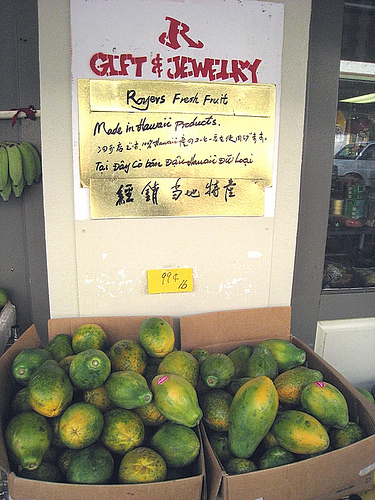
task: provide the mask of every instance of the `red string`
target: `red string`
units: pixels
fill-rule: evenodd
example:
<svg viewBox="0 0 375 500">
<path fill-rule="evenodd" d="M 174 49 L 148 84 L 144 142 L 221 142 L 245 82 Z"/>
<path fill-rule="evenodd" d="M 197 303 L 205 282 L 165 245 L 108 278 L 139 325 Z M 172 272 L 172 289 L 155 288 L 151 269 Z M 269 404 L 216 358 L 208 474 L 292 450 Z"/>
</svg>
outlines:
<svg viewBox="0 0 375 500">
<path fill-rule="evenodd" d="M 15 124 L 20 113 L 22 113 L 26 114 L 26 118 L 30 118 L 32 120 L 36 120 L 36 112 L 35 108 L 31 105 L 27 108 L 22 108 L 16 109 L 18 108 L 12 108 L 11 111 L 17 111 L 13 117 L 12 120 L 12 129 Z"/>
</svg>

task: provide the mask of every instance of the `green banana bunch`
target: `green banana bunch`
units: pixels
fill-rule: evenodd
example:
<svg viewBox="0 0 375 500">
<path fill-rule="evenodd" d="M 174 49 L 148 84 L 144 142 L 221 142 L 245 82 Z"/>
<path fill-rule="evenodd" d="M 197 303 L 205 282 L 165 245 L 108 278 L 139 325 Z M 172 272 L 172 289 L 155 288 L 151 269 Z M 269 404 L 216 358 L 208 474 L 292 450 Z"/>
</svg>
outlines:
<svg viewBox="0 0 375 500">
<path fill-rule="evenodd" d="M 0 196 L 6 202 L 9 198 L 12 191 L 16 197 L 20 197 L 26 185 L 30 186 L 34 182 L 39 182 L 41 177 L 41 160 L 38 151 L 31 143 L 18 141 L 5 141 L 0 143 Z"/>
<path fill-rule="evenodd" d="M 6 185 L 7 185 L 9 176 L 8 159 L 8 155 L 6 147 L 2 145 L 0 145 L 0 190 L 3 190 Z"/>
</svg>

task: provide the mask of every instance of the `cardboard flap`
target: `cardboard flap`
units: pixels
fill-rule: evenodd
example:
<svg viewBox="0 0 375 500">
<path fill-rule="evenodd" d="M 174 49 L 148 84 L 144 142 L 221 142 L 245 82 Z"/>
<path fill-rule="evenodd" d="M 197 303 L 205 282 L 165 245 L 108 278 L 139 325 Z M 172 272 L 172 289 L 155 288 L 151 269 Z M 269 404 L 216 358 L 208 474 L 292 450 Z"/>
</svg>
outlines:
<svg viewBox="0 0 375 500">
<path fill-rule="evenodd" d="M 141 323 L 150 316 L 130 316 L 122 317 L 90 317 L 68 318 L 50 319 L 48 322 L 48 332 L 49 340 L 51 340 L 57 335 L 61 333 L 72 335 L 78 327 L 84 324 L 96 324 L 102 327 L 107 334 L 110 333 L 112 343 L 125 338 L 130 338 L 134 340 L 138 338 L 138 334 Z M 173 318 L 169 316 L 158 316 L 165 320 L 173 327 Z"/>
<path fill-rule="evenodd" d="M 291 307 L 275 307 L 273 308 L 264 308 L 237 310 L 224 311 L 181 317 L 180 321 L 181 339 L 181 350 L 191 350 L 197 347 L 205 345 L 222 344 L 227 344 L 229 340 L 236 340 L 237 341 L 253 339 L 280 338 L 290 339 L 290 329 Z"/>
</svg>

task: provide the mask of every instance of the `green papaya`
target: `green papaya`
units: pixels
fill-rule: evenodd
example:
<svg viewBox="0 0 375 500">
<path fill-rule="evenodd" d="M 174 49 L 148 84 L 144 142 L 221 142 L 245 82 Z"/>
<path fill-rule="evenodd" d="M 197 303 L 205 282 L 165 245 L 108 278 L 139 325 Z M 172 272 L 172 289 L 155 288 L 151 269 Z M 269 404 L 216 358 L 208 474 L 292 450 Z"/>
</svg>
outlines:
<svg viewBox="0 0 375 500">
<path fill-rule="evenodd" d="M 211 388 L 221 388 L 226 386 L 233 379 L 235 371 L 235 367 L 233 362 L 228 355 L 221 353 L 212 353 L 203 361 L 200 367 L 201 378 L 206 385 Z"/>
<path fill-rule="evenodd" d="M 25 386 L 27 385 L 31 376 L 45 361 L 49 359 L 53 359 L 52 354 L 46 350 L 42 348 L 28 348 L 21 351 L 14 359 L 12 363 L 12 374 L 16 381 Z"/>
<path fill-rule="evenodd" d="M 246 372 L 248 360 L 249 360 L 252 353 L 251 348 L 245 345 L 242 345 L 228 353 L 228 357 L 233 361 L 235 369 L 234 374 L 234 378 L 240 378 L 246 376 Z"/>
<path fill-rule="evenodd" d="M 276 360 L 269 349 L 264 343 L 259 343 L 254 349 L 253 353 L 249 359 L 248 362 L 245 376 L 251 377 L 253 378 L 264 375 L 274 380 L 278 374 L 278 365 Z"/>
<path fill-rule="evenodd" d="M 258 466 L 260 470 L 271 468 L 284 465 L 295 462 L 296 458 L 294 454 L 285 449 L 280 446 L 275 446 L 270 448 L 263 453 L 259 459 Z"/>
<path fill-rule="evenodd" d="M 5 432 L 5 443 L 12 459 L 26 469 L 31 470 L 37 469 L 42 463 L 43 457 L 51 445 L 52 439 L 52 430 L 47 418 L 32 410 L 20 413 L 13 417 L 7 426 Z"/>
<path fill-rule="evenodd" d="M 269 349 L 276 360 L 278 365 L 279 371 L 280 372 L 293 368 L 293 367 L 302 365 L 306 359 L 306 354 L 304 350 L 299 348 L 292 343 L 284 339 L 269 339 L 262 342 L 269 348 Z"/>
<path fill-rule="evenodd" d="M 183 377 L 177 374 L 159 374 L 154 377 L 151 384 L 151 389 L 153 393 L 155 405 L 158 409 L 168 420 L 185 425 L 188 427 L 195 427 L 203 417 L 203 412 L 199 405 L 196 391 L 192 384 Z"/>
<path fill-rule="evenodd" d="M 132 409 L 146 405 L 152 401 L 153 397 L 152 393 L 148 386 L 147 380 L 138 372 L 127 370 L 129 371 L 122 371 L 112 372 L 107 379 L 104 385 L 109 399 L 116 405 L 121 408 L 128 409 Z"/>
<path fill-rule="evenodd" d="M 271 379 L 265 376 L 259 376 L 247 382 L 238 390 L 233 399 L 229 412 L 228 434 L 229 446 L 231 451 L 236 457 L 243 458 L 250 458 L 259 444 L 263 439 L 270 429 L 275 419 L 278 408 L 278 395 L 275 387 Z"/>
<path fill-rule="evenodd" d="M 68 334 L 58 334 L 46 345 L 45 349 L 50 352 L 53 357 L 56 361 L 59 361 L 66 357 L 74 354 L 71 338 Z"/>
<path fill-rule="evenodd" d="M 301 404 L 304 409 L 319 420 L 323 425 L 336 427 L 337 428 L 342 428 L 346 427 L 349 421 L 349 411 L 347 402 L 343 394 L 336 387 L 329 383 L 321 381 L 313 382 L 304 387 L 301 394 Z"/>
<path fill-rule="evenodd" d="M 242 377 L 240 378 L 231 380 L 226 389 L 230 394 L 235 395 L 239 388 L 252 378 L 254 377 Z"/>
</svg>

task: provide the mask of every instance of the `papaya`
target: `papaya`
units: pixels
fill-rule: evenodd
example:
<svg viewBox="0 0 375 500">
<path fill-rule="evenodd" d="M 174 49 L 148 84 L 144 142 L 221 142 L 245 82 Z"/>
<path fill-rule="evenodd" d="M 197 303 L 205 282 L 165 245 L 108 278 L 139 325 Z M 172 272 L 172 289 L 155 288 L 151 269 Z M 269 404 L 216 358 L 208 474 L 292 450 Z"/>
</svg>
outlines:
<svg viewBox="0 0 375 500">
<path fill-rule="evenodd" d="M 274 380 L 278 374 L 278 365 L 276 360 L 269 349 L 264 343 L 259 343 L 261 344 L 256 345 L 251 356 L 248 361 L 245 376 L 253 378 L 264 375 L 268 377 L 272 380 Z"/>
<path fill-rule="evenodd" d="M 11 402 L 11 409 L 12 415 L 15 415 L 24 411 L 33 410 L 33 409 L 28 400 L 28 387 L 26 386 L 27 387 L 23 387 L 16 393 Z"/>
<path fill-rule="evenodd" d="M 110 348 L 108 354 L 112 367 L 112 371 L 124 371 L 129 370 L 136 371 L 143 374 L 147 363 L 147 353 L 139 343 L 131 339 L 121 339 L 113 344 Z"/>
<path fill-rule="evenodd" d="M 63 368 L 65 372 L 69 375 L 70 365 L 76 355 L 74 354 L 72 355 L 67 356 L 59 361 L 59 365 Z"/>
<path fill-rule="evenodd" d="M 72 458 L 67 468 L 66 477 L 68 482 L 78 484 L 105 484 L 109 483 L 113 475 L 114 469 L 114 460 L 110 451 L 99 443 L 95 443 L 87 447 L 79 450 Z"/>
<path fill-rule="evenodd" d="M 282 372 L 297 366 L 303 365 L 306 360 L 306 354 L 304 350 L 299 348 L 292 343 L 284 339 L 268 339 L 262 342 L 268 347 L 272 354 L 275 358 L 278 364 L 279 372 Z"/>
<path fill-rule="evenodd" d="M 222 389 L 212 389 L 200 395 L 199 399 L 199 403 L 203 413 L 203 421 L 210 430 L 217 431 L 226 432 L 228 431 L 229 417 L 229 412 L 233 398 L 233 396 L 228 392 Z"/>
<path fill-rule="evenodd" d="M 181 424 L 179 424 L 172 422 L 167 422 L 156 431 L 151 440 L 150 446 L 163 457 L 168 467 L 172 467 L 176 468 L 185 467 L 193 463 L 198 456 L 200 449 L 200 441 L 193 429 Z"/>
<path fill-rule="evenodd" d="M 25 468 L 19 471 L 19 476 L 27 479 L 31 479 L 40 481 L 53 482 L 65 482 L 64 477 L 62 473 L 58 467 L 54 463 L 43 461 L 37 469 L 30 470 Z"/>
<path fill-rule="evenodd" d="M 91 403 L 98 407 L 99 410 L 103 413 L 107 411 L 115 408 L 116 406 L 109 398 L 106 389 L 104 385 L 103 385 L 94 389 L 88 390 L 83 390 L 83 398 L 84 402 Z"/>
<path fill-rule="evenodd" d="M 323 380 L 323 376 L 320 371 L 308 368 L 304 366 L 299 366 L 285 371 L 278 375 L 274 381 L 274 384 L 278 393 L 280 403 L 298 406 L 301 401 L 301 394 L 304 387 L 309 383 Z"/>
<path fill-rule="evenodd" d="M 100 410 L 93 404 L 84 402 L 78 402 L 69 406 L 61 416 L 59 420 L 58 432 L 63 445 L 69 448 L 76 449 L 82 449 L 89 446 L 98 440 L 102 432 L 104 425 L 104 417 Z"/>
<path fill-rule="evenodd" d="M 118 473 L 118 483 L 132 484 L 151 483 L 163 481 L 167 478 L 167 466 L 162 456 L 154 450 L 148 447 L 137 447 L 124 455 L 120 463 Z"/>
<path fill-rule="evenodd" d="M 128 370 L 130 371 L 122 371 L 112 372 L 104 384 L 109 399 L 116 405 L 121 408 L 128 409 L 133 409 L 139 406 L 145 405 L 151 402 L 153 398 L 152 392 L 149 388 L 147 381 L 140 373 Z"/>
<path fill-rule="evenodd" d="M 210 388 L 221 388 L 227 386 L 234 376 L 235 367 L 233 362 L 228 355 L 221 353 L 212 353 L 203 361 L 200 367 L 201 378 L 206 385 Z"/>
<path fill-rule="evenodd" d="M 252 472 L 258 470 L 256 463 L 251 460 L 247 458 L 232 457 L 226 462 L 225 467 L 226 472 L 230 475 L 235 475 L 247 473 Z"/>
<path fill-rule="evenodd" d="M 64 475 L 65 476 L 69 465 L 73 458 L 79 451 L 78 449 L 64 448 L 59 455 L 56 462 L 57 466 L 59 469 Z"/>
<path fill-rule="evenodd" d="M 226 388 L 226 389 L 230 394 L 235 395 L 239 388 L 252 378 L 255 378 L 253 377 L 243 377 L 236 379 L 232 379 L 231 381 Z"/>
<path fill-rule="evenodd" d="M 301 404 L 304 409 L 319 420 L 324 426 L 331 426 L 339 428 L 345 428 L 349 421 L 349 414 L 348 405 L 344 396 L 336 387 L 329 383 L 325 382 L 312 382 L 304 387 L 301 396 Z"/>
<path fill-rule="evenodd" d="M 92 348 L 82 351 L 76 354 L 70 364 L 69 373 L 70 378 L 76 388 L 84 390 L 90 390 L 95 389 L 103 385 L 111 373 L 111 362 L 108 356 L 101 350 Z"/>
<path fill-rule="evenodd" d="M 234 378 L 240 378 L 246 376 L 247 363 L 250 358 L 252 354 L 251 348 L 245 345 L 242 345 L 228 353 L 228 357 L 231 359 L 234 364 L 235 369 L 234 374 Z"/>
<path fill-rule="evenodd" d="M 12 363 L 12 374 L 15 380 L 21 384 L 21 385 L 26 386 L 32 374 L 48 359 L 53 359 L 52 355 L 47 350 L 40 348 L 28 348 L 21 351 L 14 359 Z"/>
<path fill-rule="evenodd" d="M 250 458 L 259 444 L 270 429 L 275 419 L 278 408 L 278 395 L 275 387 L 271 379 L 265 376 L 261 376 L 250 380 L 243 385 L 237 392 L 233 398 L 229 413 L 228 433 L 229 445 L 231 451 L 236 457 L 243 458 Z"/>
<path fill-rule="evenodd" d="M 71 337 L 67 334 L 58 334 L 46 345 L 45 349 L 50 352 L 53 358 L 57 361 L 61 360 L 67 356 L 73 355 L 74 353 L 72 346 Z"/>
<path fill-rule="evenodd" d="M 28 400 L 33 409 L 37 412 L 47 417 L 55 417 L 61 415 L 70 404 L 73 396 L 73 387 L 67 374 L 56 361 L 51 359 L 46 361 L 34 372 L 29 381 L 28 386 Z"/>
<path fill-rule="evenodd" d="M 357 390 L 369 401 L 374 404 L 375 404 L 375 399 L 373 395 L 372 395 L 370 391 L 362 387 L 356 387 Z"/>
<path fill-rule="evenodd" d="M 166 417 L 163 415 L 157 407 L 154 400 L 148 404 L 140 407 L 134 408 L 135 413 L 139 415 L 143 422 L 145 426 L 154 427 L 159 427 L 167 421 Z"/>
<path fill-rule="evenodd" d="M 175 334 L 170 324 L 162 318 L 156 317 L 151 317 L 146 319 L 142 322 L 138 333 L 139 341 L 142 346 L 148 355 L 152 357 L 161 358 L 165 357 L 168 353 L 173 351 L 175 344 Z"/>
<path fill-rule="evenodd" d="M 329 436 L 324 426 L 313 416 L 303 411 L 297 410 L 287 410 L 278 414 L 272 427 L 272 432 L 280 446 L 294 454 L 303 455 L 318 453 L 326 450 L 330 443 Z"/>
<path fill-rule="evenodd" d="M 188 380 L 195 388 L 198 382 L 199 372 L 199 364 L 196 358 L 190 353 L 186 351 L 182 350 L 175 350 L 165 356 L 161 361 L 158 367 L 157 374 L 163 374 L 174 373 L 182 376 Z"/>
<path fill-rule="evenodd" d="M 88 349 L 94 349 L 105 350 L 107 343 L 107 336 L 103 329 L 99 325 L 95 324 L 88 323 L 80 326 L 76 329 L 72 336 L 72 347 L 75 354 L 79 354 L 78 353 Z"/>
<path fill-rule="evenodd" d="M 272 430 L 270 430 L 265 436 L 261 442 L 261 449 L 265 451 L 273 447 L 278 446 L 278 443 L 273 433 L 272 434 Z"/>
<path fill-rule="evenodd" d="M 361 440 L 366 436 L 364 430 L 360 426 L 360 425 L 354 422 L 350 422 L 342 429 L 332 428 L 329 433 L 331 444 L 333 449 L 339 449 L 354 443 Z"/>
<path fill-rule="evenodd" d="M 274 446 L 264 452 L 261 456 L 258 461 L 258 466 L 260 470 L 271 468 L 288 464 L 296 461 L 295 455 L 287 450 L 279 446 Z"/>
<path fill-rule="evenodd" d="M 116 408 L 104 413 L 104 426 L 100 438 L 101 443 L 113 453 L 122 454 L 122 455 L 134 448 L 142 444 L 145 436 L 145 431 L 143 422 L 137 414 L 131 410 L 127 410 L 122 408 Z"/>
<path fill-rule="evenodd" d="M 36 469 L 42 464 L 43 457 L 51 445 L 52 439 L 52 430 L 47 418 L 32 410 L 20 413 L 13 417 L 8 424 L 5 431 L 5 443 L 12 459 L 23 468 L 30 470 Z"/>
<path fill-rule="evenodd" d="M 209 437 L 209 441 L 212 448 L 215 453 L 222 464 L 226 463 L 230 458 L 234 458 L 229 448 L 228 433 L 226 432 L 212 432 Z"/>
<path fill-rule="evenodd" d="M 176 374 L 159 374 L 154 377 L 151 384 L 151 389 L 153 393 L 155 403 L 160 412 L 170 421 L 182 424 L 188 427 L 195 427 L 203 417 L 203 413 L 199 405 L 196 390 L 184 377 Z"/>
<path fill-rule="evenodd" d="M 199 364 L 200 365 L 207 357 L 210 353 L 209 352 L 206 348 L 197 348 L 190 352 L 197 360 Z"/>
</svg>

